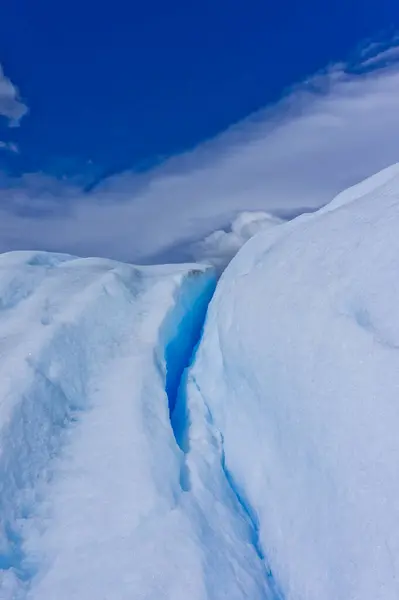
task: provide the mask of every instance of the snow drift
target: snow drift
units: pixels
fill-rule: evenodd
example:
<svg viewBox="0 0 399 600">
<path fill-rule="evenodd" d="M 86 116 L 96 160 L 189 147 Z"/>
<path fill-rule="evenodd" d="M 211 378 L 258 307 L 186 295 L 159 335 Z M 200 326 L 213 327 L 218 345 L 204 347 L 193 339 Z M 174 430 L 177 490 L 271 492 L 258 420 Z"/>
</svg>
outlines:
<svg viewBox="0 0 399 600">
<path fill-rule="evenodd" d="M 313 215 L 307 215 L 256 236 L 247 243 L 224 272 L 210 306 L 203 338 L 188 378 L 188 412 L 206 411 L 221 439 L 225 470 L 257 528 L 259 549 L 266 558 L 276 584 L 285 600 L 396 600 L 399 596 L 399 435 L 399 171 L 399 164 L 340 195 L 331 205 Z"/>
</svg>

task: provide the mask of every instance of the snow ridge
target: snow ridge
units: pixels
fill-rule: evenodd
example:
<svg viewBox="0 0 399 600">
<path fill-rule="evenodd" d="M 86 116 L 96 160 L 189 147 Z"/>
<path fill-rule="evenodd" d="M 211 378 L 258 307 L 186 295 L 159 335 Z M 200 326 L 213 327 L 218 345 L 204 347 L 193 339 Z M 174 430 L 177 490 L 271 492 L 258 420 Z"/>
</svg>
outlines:
<svg viewBox="0 0 399 600">
<path fill-rule="evenodd" d="M 241 250 L 221 277 L 209 309 L 201 343 L 188 378 L 200 388 L 216 429 L 222 433 L 225 467 L 257 527 L 261 545 L 286 600 L 397 600 L 398 594 L 399 535 L 397 526 L 399 482 L 397 474 L 398 455 L 399 324 L 398 241 L 399 211 L 399 168 L 398 164 L 340 195 L 330 206 L 253 237 Z M 198 400 L 193 385 L 187 402 L 194 407 Z"/>
<path fill-rule="evenodd" d="M 185 411 L 189 367 L 201 333 L 207 307 L 217 282 L 212 270 L 196 265 L 139 268 L 108 261 L 38 253 L 12 253 L 0 256 L 0 352 L 4 359 L 0 366 L 0 558 L 0 598 L 7 600 L 89 600 L 96 598 L 162 600 L 224 600 L 271 600 L 277 598 L 256 545 L 253 524 L 224 471 L 221 440 L 206 413 Z M 184 453 L 177 443 L 185 435 L 191 439 Z"/>
<path fill-rule="evenodd" d="M 156 352 L 161 355 L 165 344 L 165 357 L 174 356 L 176 370 L 180 360 L 186 361 L 190 346 L 190 334 L 197 340 L 199 323 L 203 320 L 205 308 L 214 287 L 214 277 L 206 275 L 205 269 L 176 269 L 174 274 L 167 269 L 142 269 L 105 261 L 39 253 L 12 253 L 0 257 L 1 297 L 0 330 L 8 344 L 2 349 L 6 359 L 1 368 L 2 381 L 0 413 L 0 520 L 1 527 L 0 588 L 4 594 L 20 594 L 39 569 L 25 552 L 27 527 L 31 526 L 36 508 L 45 501 L 44 496 L 54 475 L 54 464 L 85 413 L 93 409 L 92 381 L 99 377 L 104 364 L 115 359 L 127 338 L 126 327 L 136 320 L 141 327 L 141 338 L 152 348 L 151 342 L 160 331 L 160 339 L 155 345 Z M 155 286 L 160 294 L 169 294 L 170 299 L 158 313 L 149 310 L 148 324 L 138 318 L 146 305 L 146 296 L 156 295 Z M 173 336 L 180 330 L 182 341 L 172 353 Z M 189 303 L 193 307 L 189 324 L 185 309 Z M 167 372 L 171 373 L 171 360 L 166 362 Z M 175 379 L 180 375 L 178 371 L 172 375 Z M 183 335 L 180 322 L 184 319 Z M 202 301 L 202 287 L 206 288 Z"/>
<path fill-rule="evenodd" d="M 89 277 L 81 277 L 85 262 L 68 256 L 22 253 L 1 256 L 0 273 L 2 285 L 0 330 L 4 344 L 2 351 L 4 358 L 1 368 L 0 443 L 0 530 L 2 539 L 0 565 L 5 571 L 5 588 L 13 575 L 24 583 L 34 575 L 34 567 L 25 560 L 22 540 L 24 526 L 34 507 L 41 499 L 41 486 L 52 477 L 50 462 L 60 451 L 65 441 L 68 428 L 72 428 L 83 410 L 87 410 L 87 380 L 97 372 L 98 363 L 104 358 L 104 341 L 112 328 L 111 322 L 101 330 L 96 325 L 101 314 L 112 299 L 114 289 L 122 279 L 133 297 L 137 294 L 140 274 L 134 269 L 126 279 L 126 269 L 115 270 L 113 265 L 104 266 L 88 260 L 91 267 Z M 87 352 L 88 347 L 95 348 L 94 352 Z M 68 294 L 64 295 L 67 284 Z"/>
</svg>

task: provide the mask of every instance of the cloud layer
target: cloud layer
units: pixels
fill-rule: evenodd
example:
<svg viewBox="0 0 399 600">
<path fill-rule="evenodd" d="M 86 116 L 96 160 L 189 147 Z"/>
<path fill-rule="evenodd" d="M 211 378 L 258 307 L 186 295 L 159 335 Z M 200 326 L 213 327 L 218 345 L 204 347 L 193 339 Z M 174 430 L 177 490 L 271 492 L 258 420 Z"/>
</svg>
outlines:
<svg viewBox="0 0 399 600">
<path fill-rule="evenodd" d="M 23 116 L 27 113 L 28 109 L 26 105 L 19 99 L 19 92 L 17 87 L 5 75 L 2 67 L 0 63 L 0 115 L 4 117 L 8 120 L 10 126 L 17 126 Z"/>
<path fill-rule="evenodd" d="M 0 182 L 0 251 L 17 248 L 41 248 L 87 255 L 98 255 L 139 262 L 185 259 L 201 255 L 201 240 L 214 230 L 226 227 L 241 211 L 263 211 L 282 216 L 290 216 L 322 206 L 342 189 L 399 160 L 399 122 L 397 104 L 399 81 L 398 47 L 395 41 L 390 47 L 369 47 L 360 62 L 344 65 L 335 65 L 295 87 L 277 104 L 238 124 L 217 138 L 144 174 L 125 173 L 108 179 L 89 192 L 62 181 L 39 175 L 31 175 L 15 181 L 5 177 Z M 17 111 L 9 116 L 14 119 L 23 113 Z"/>
</svg>

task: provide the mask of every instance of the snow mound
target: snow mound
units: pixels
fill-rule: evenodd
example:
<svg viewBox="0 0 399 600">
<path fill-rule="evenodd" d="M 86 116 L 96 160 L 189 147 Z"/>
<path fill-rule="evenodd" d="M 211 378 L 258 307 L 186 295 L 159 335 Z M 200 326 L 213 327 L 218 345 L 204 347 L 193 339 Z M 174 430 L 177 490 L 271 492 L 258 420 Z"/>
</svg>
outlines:
<svg viewBox="0 0 399 600">
<path fill-rule="evenodd" d="M 206 413 L 219 442 L 225 472 L 253 523 L 259 552 L 267 563 L 276 592 L 287 600 L 396 600 L 399 596 L 399 435 L 399 164 L 342 194 L 328 207 L 254 236 L 235 257 L 222 276 L 210 306 L 202 341 L 187 379 L 187 415 L 191 415 L 181 433 L 181 445 L 198 446 L 198 413 Z"/>
<path fill-rule="evenodd" d="M 190 265 L 141 268 L 100 259 L 78 259 L 70 256 L 41 253 L 18 252 L 0 255 L 0 493 L 0 599 L 5 600 L 92 600 L 100 598 L 158 600 L 235 600 L 271 598 L 267 572 L 253 542 L 253 525 L 238 501 L 223 469 L 217 440 L 211 437 L 206 419 L 201 416 L 202 433 L 199 441 L 205 450 L 200 457 L 180 448 L 178 441 L 185 423 L 170 419 L 176 404 L 184 405 L 184 393 L 178 391 L 181 378 L 199 338 L 207 305 L 216 285 L 213 271 L 204 267 Z"/>
</svg>

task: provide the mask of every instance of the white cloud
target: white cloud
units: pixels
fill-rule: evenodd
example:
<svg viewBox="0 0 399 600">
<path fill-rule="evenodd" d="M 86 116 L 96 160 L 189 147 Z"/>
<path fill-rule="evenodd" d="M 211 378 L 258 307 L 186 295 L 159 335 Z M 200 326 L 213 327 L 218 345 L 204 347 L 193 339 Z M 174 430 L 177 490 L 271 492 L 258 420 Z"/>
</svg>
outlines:
<svg viewBox="0 0 399 600">
<path fill-rule="evenodd" d="M 19 99 L 19 92 L 17 87 L 12 83 L 10 79 L 5 76 L 2 66 L 0 65 L 0 115 L 6 118 L 9 122 L 9 126 L 17 126 L 23 116 L 27 113 L 28 109 L 26 105 Z"/>
<path fill-rule="evenodd" d="M 109 179 L 89 193 L 42 176 L 29 176 L 18 181 L 2 180 L 0 193 L 0 250 L 31 247 L 61 250 L 79 254 L 103 255 L 134 261 L 143 261 L 186 258 L 193 248 L 204 247 L 194 243 L 206 237 L 212 230 L 225 226 L 240 211 L 257 210 L 277 214 L 294 214 L 323 205 L 342 189 L 399 160 L 399 124 L 397 102 L 399 95 L 399 65 L 392 60 L 393 44 L 388 67 L 376 57 L 391 48 L 376 46 L 374 50 L 374 64 L 369 63 L 372 53 L 369 46 L 361 65 L 336 65 L 293 89 L 282 101 L 235 126 L 214 140 L 200 146 L 192 152 L 177 157 L 144 175 L 125 173 Z"/>
<path fill-rule="evenodd" d="M 383 66 L 399 60 L 399 37 L 395 36 L 391 41 L 389 45 L 374 42 L 364 47 L 361 54 L 362 58 L 362 62 L 361 64 L 362 68 L 374 68 Z"/>
<path fill-rule="evenodd" d="M 364 61 L 363 66 L 366 67 L 373 67 L 377 65 L 381 65 L 384 63 L 388 63 L 399 60 L 399 46 L 396 46 L 383 51 L 374 57 L 372 57 Z"/>
<path fill-rule="evenodd" d="M 16 154 L 19 153 L 19 150 L 18 145 L 12 142 L 8 142 L 0 141 L 0 149 L 6 150 L 8 151 Z"/>
</svg>

